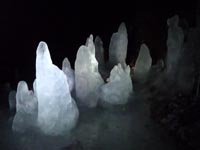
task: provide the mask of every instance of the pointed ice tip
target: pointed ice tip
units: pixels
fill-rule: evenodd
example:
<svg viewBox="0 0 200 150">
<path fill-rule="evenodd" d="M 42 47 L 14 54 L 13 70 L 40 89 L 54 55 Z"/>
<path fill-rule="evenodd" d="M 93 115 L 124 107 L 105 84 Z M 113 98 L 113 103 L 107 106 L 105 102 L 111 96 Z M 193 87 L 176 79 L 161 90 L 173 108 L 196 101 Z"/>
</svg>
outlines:
<svg viewBox="0 0 200 150">
<path fill-rule="evenodd" d="M 93 35 L 91 33 L 90 36 L 87 38 L 85 46 L 86 44 L 87 48 L 88 46 L 93 45 Z"/>
<path fill-rule="evenodd" d="M 96 36 L 95 39 L 95 43 L 102 44 L 103 44 L 103 42 L 99 36 Z"/>
<path fill-rule="evenodd" d="M 126 26 L 124 22 L 122 22 L 119 27 L 118 30 L 118 32 L 123 32 L 127 33 L 127 31 Z"/>
<path fill-rule="evenodd" d="M 143 43 L 140 48 L 141 49 L 149 49 L 147 45 L 144 43 Z"/>
<path fill-rule="evenodd" d="M 71 65 L 67 57 L 65 57 L 62 64 L 62 70 L 66 68 L 67 66 L 67 68 L 71 68 Z"/>
<path fill-rule="evenodd" d="M 38 46 L 36 52 L 36 56 L 37 54 L 36 60 L 39 60 L 46 61 L 46 64 L 52 64 L 52 62 L 49 50 L 47 45 L 46 42 L 41 41 Z"/>
<path fill-rule="evenodd" d="M 170 26 L 178 26 L 179 20 L 179 16 L 177 14 L 172 17 L 168 19 L 167 20 L 167 25 Z"/>
<path fill-rule="evenodd" d="M 93 41 L 93 36 L 94 35 L 90 34 L 89 39 Z"/>
<path fill-rule="evenodd" d="M 66 56 L 63 61 L 63 63 L 68 64 L 70 64 L 69 60 Z"/>
<path fill-rule="evenodd" d="M 145 43 L 143 43 L 140 48 L 139 55 L 141 53 L 145 53 L 143 52 L 147 53 L 149 53 L 147 54 L 151 57 L 150 51 L 148 47 Z"/>
<path fill-rule="evenodd" d="M 19 81 L 17 86 L 17 90 L 18 92 L 21 91 L 19 92 L 24 91 L 28 91 L 28 86 L 26 82 L 24 81 Z"/>
<path fill-rule="evenodd" d="M 38 46 L 39 49 L 43 49 L 43 50 L 47 48 L 47 43 L 43 41 L 41 41 Z"/>
<path fill-rule="evenodd" d="M 48 50 L 48 47 L 46 43 L 47 42 L 41 41 L 38 46 L 37 48 L 37 52 L 43 54 L 44 53 L 47 48 Z"/>
</svg>

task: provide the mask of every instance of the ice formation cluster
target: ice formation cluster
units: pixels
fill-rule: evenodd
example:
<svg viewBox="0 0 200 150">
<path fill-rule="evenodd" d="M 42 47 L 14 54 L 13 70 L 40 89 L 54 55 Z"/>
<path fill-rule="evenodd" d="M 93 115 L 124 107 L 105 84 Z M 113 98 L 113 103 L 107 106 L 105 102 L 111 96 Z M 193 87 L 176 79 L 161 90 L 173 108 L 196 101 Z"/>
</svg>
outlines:
<svg viewBox="0 0 200 150">
<path fill-rule="evenodd" d="M 44 42 L 40 42 L 36 51 L 36 78 L 33 84 L 33 90 L 29 90 L 26 82 L 21 80 L 18 84 L 16 96 L 16 113 L 13 120 L 12 129 L 15 131 L 23 132 L 33 127 L 37 127 L 44 133 L 48 135 L 61 135 L 72 130 L 75 127 L 79 117 L 79 111 L 78 106 L 96 107 L 98 104 L 107 103 L 113 105 L 117 105 L 126 104 L 133 93 L 133 88 L 130 73 L 130 67 L 126 64 L 127 46 L 128 42 L 126 26 L 123 22 L 119 27 L 118 31 L 112 35 L 109 48 L 109 61 L 105 63 L 103 43 L 98 35 L 93 42 L 93 35 L 89 36 L 86 41 L 86 44 L 81 46 L 78 50 L 75 62 L 75 70 L 72 69 L 68 58 L 64 58 L 62 66 L 62 70 L 53 64 L 47 44 Z M 106 72 L 110 73 L 109 78 L 105 81 L 101 74 L 99 72 L 99 63 L 102 72 Z M 12 108 L 14 104 L 14 92 L 10 97 L 10 104 Z M 74 97 L 71 96 L 72 91 L 76 92 Z"/>
<path fill-rule="evenodd" d="M 44 42 L 40 42 L 37 49 L 36 54 L 36 78 L 33 84 L 34 91 L 28 89 L 28 87 L 25 81 L 20 81 L 18 84 L 16 98 L 16 114 L 14 118 L 12 127 L 14 131 L 18 131 L 22 132 L 31 127 L 36 126 L 44 133 L 50 135 L 59 135 L 64 134 L 74 128 L 78 120 L 79 112 L 76 104 L 74 100 L 71 96 L 70 92 L 73 88 L 74 84 L 74 79 L 73 72 L 67 59 L 64 59 L 63 64 L 63 71 L 53 64 L 51 58 L 48 48 L 47 44 Z"/>
</svg>

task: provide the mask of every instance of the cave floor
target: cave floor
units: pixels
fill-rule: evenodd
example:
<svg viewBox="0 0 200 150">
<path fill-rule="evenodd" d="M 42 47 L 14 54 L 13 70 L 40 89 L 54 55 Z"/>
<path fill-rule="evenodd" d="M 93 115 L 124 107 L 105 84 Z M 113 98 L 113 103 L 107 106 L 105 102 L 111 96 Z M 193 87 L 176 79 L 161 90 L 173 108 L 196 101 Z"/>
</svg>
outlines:
<svg viewBox="0 0 200 150">
<path fill-rule="evenodd" d="M 106 108 L 84 109 L 80 109 L 80 116 L 79 121 L 76 127 L 70 135 L 61 136 L 53 137 L 44 135 L 36 130 L 32 130 L 26 133 L 18 133 L 12 132 L 11 125 L 12 127 L 12 118 L 9 114 L 9 111 L 6 109 L 0 109 L 0 143 L 1 149 L 8 150 L 37 150 L 42 150 L 46 149 L 51 150 L 61 149 L 72 150 L 112 150 L 110 149 L 120 150 L 176 150 L 177 148 L 174 141 L 153 121 L 151 119 L 149 113 L 148 105 L 144 103 L 144 99 L 134 98 L 131 103 L 123 107 L 117 108 Z"/>
</svg>

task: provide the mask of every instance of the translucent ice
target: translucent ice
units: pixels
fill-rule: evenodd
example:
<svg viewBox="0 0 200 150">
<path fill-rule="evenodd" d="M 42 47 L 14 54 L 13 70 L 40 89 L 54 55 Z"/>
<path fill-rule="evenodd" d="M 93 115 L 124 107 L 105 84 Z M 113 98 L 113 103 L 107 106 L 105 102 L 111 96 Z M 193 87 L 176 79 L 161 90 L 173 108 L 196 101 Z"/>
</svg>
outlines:
<svg viewBox="0 0 200 150">
<path fill-rule="evenodd" d="M 116 64 L 121 63 L 122 67 L 123 67 L 127 66 L 125 64 L 126 59 L 127 51 L 128 40 L 126 27 L 124 23 L 121 23 L 119 27 L 118 32 L 114 33 L 113 34 L 111 38 L 110 44 L 109 47 L 109 62 L 112 68 L 114 65 L 118 65 Z"/>
<path fill-rule="evenodd" d="M 75 82 L 76 96 L 81 102 L 90 107 L 95 107 L 97 104 L 99 98 L 98 94 L 98 90 L 99 88 L 104 82 L 100 75 L 98 71 L 98 63 L 95 57 L 95 47 L 93 41 L 93 37 L 91 34 L 90 37 L 87 39 L 86 46 L 81 46 L 78 51 L 77 54 L 75 64 Z"/>
<path fill-rule="evenodd" d="M 117 64 L 119 65 L 114 66 L 112 70 L 111 71 L 110 76 L 108 80 L 108 83 L 103 85 L 101 88 L 100 93 L 101 91 L 101 99 L 104 103 L 108 103 L 114 105 L 120 104 L 124 104 L 127 103 L 129 98 L 133 91 L 132 82 L 130 75 L 130 67 L 128 66 L 126 66 L 124 70 L 121 65 L 122 64 Z"/>
<path fill-rule="evenodd" d="M 69 58 L 65 58 L 63 61 L 62 66 L 62 70 L 65 74 L 67 78 L 68 83 L 70 92 L 74 89 L 75 80 L 75 76 L 74 71 L 71 67 L 71 65 L 68 59 Z"/>
<path fill-rule="evenodd" d="M 76 124 L 79 114 L 75 101 L 72 98 L 70 94 L 67 78 L 65 74 L 58 67 L 53 64 L 52 63 L 51 57 L 46 43 L 44 42 L 40 42 L 37 49 L 36 64 L 36 80 L 34 84 L 36 90 L 38 101 L 38 125 L 41 130 L 45 133 L 51 135 L 60 135 L 64 134 L 72 129 Z"/>
<path fill-rule="evenodd" d="M 28 90 L 28 87 L 26 82 L 24 81 L 20 81 L 18 84 L 17 88 L 16 99 L 16 113 L 13 121 L 12 128 L 14 131 L 23 132 L 27 129 L 36 125 L 38 108 L 38 104 L 37 99 L 32 90 Z"/>
<path fill-rule="evenodd" d="M 99 66 L 102 65 L 104 65 L 104 52 L 103 43 L 100 37 L 98 35 L 95 39 L 95 56 L 98 62 Z"/>
<path fill-rule="evenodd" d="M 179 18 L 176 14 L 175 16 L 167 20 L 168 28 L 167 48 L 167 69 L 168 73 L 173 72 L 175 72 L 178 61 L 180 57 L 184 40 L 184 34 L 182 28 L 178 26 L 179 20 Z"/>
<path fill-rule="evenodd" d="M 106 67 L 105 59 L 104 57 L 104 53 L 103 42 L 99 36 L 98 35 L 95 39 L 95 56 L 98 62 L 98 68 L 99 72 L 101 75 L 103 79 L 109 78 L 108 77 L 110 72 L 109 68 Z"/>
<path fill-rule="evenodd" d="M 152 65 L 152 60 L 148 47 L 144 44 L 142 44 L 140 48 L 139 55 L 138 55 L 134 69 L 134 77 L 137 77 L 135 78 L 141 77 L 147 74 L 150 69 Z"/>
<path fill-rule="evenodd" d="M 16 91 L 13 90 L 9 92 L 9 105 L 10 111 L 14 111 L 16 108 Z"/>
</svg>

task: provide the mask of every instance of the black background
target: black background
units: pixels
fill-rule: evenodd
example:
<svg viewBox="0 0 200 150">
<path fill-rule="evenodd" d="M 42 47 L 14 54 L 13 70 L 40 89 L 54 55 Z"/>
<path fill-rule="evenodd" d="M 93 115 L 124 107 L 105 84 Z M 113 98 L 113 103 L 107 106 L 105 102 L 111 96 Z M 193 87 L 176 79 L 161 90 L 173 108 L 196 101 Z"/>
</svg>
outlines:
<svg viewBox="0 0 200 150">
<path fill-rule="evenodd" d="M 197 7 L 197 1 L 194 0 L 178 2 L 172 1 L 163 1 L 157 2 L 141 0 L 134 1 L 118 0 L 100 0 L 87 1 L 81 0 L 63 0 L 51 1 L 45 0 L 41 1 L 15 0 L 6 0 L 0 2 L 0 83 L 4 83 L 9 82 L 15 86 L 19 80 L 24 80 L 31 83 L 35 77 L 35 63 L 36 49 L 39 41 L 44 41 L 48 44 L 53 61 L 57 66 L 61 67 L 62 61 L 64 57 L 68 57 L 73 66 L 78 48 L 85 43 L 87 37 L 92 33 L 94 36 L 99 35 L 102 39 L 106 50 L 108 49 L 110 38 L 113 32 L 116 32 L 119 25 L 122 21 L 126 23 L 129 37 L 128 54 L 127 59 L 128 63 L 132 59 L 136 58 L 140 44 L 144 42 L 149 46 L 154 62 L 160 58 L 164 58 L 166 51 L 166 42 L 167 32 L 166 19 L 177 13 L 182 18 L 186 18 L 190 26 L 195 26 L 195 14 Z"/>
</svg>

